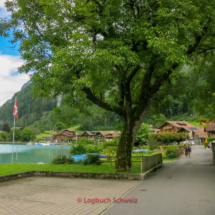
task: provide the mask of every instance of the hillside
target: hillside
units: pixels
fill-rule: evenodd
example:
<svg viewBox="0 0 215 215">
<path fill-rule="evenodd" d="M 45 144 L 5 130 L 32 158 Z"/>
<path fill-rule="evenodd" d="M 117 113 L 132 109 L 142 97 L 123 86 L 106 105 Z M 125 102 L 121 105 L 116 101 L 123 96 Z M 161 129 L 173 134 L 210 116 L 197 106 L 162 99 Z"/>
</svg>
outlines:
<svg viewBox="0 0 215 215">
<path fill-rule="evenodd" d="M 11 103 L 7 102 L 3 105 L 2 106 L 0 110 L 0 121 L 2 126 L 4 123 L 8 123 L 11 128 L 13 125 L 13 115 L 12 115 L 15 97 L 16 96 L 17 97 L 18 107 L 19 119 L 16 120 L 16 126 L 23 127 L 27 126 L 32 125 L 35 121 L 40 120 L 46 115 L 50 114 L 51 110 L 56 107 L 57 103 L 56 99 L 46 98 L 35 98 L 32 92 L 32 88 L 33 84 L 31 83 L 27 83 L 22 87 L 21 91 L 17 92 L 13 97 Z M 1 131 L 1 126 L 0 129 Z"/>
</svg>

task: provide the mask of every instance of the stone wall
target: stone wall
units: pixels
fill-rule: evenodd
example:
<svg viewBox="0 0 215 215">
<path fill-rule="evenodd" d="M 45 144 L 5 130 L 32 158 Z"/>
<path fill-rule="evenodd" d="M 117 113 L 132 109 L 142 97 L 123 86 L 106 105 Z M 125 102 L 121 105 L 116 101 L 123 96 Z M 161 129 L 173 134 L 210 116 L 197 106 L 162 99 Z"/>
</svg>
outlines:
<svg viewBox="0 0 215 215">
<path fill-rule="evenodd" d="M 175 154 L 177 159 L 184 151 L 184 148 L 179 148 L 177 150 L 176 148 Z"/>
<path fill-rule="evenodd" d="M 149 171 L 149 170 L 154 168 L 155 167 L 159 165 L 162 165 L 162 154 L 158 154 L 151 156 L 147 156 L 143 157 L 142 164 L 142 173 Z"/>
</svg>

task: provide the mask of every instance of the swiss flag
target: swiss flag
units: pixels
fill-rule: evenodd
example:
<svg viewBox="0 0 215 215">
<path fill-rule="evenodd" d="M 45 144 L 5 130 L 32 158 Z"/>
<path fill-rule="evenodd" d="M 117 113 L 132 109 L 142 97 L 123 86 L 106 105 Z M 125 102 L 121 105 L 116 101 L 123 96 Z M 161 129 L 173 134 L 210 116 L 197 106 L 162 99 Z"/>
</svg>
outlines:
<svg viewBox="0 0 215 215">
<path fill-rule="evenodd" d="M 18 110 L 17 101 L 15 101 L 13 112 L 13 114 L 17 119 L 18 117 Z"/>
</svg>

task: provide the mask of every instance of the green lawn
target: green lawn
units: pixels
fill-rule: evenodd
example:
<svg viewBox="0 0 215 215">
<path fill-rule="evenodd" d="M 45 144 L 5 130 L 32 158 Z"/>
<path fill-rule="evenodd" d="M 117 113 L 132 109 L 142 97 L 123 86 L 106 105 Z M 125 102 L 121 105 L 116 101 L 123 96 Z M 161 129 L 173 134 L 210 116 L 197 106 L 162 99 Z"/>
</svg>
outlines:
<svg viewBox="0 0 215 215">
<path fill-rule="evenodd" d="M 15 163 L 13 164 L 0 164 L 0 176 L 18 173 L 29 171 L 50 171 L 69 172 L 85 172 L 104 173 L 114 173 L 114 162 L 111 167 L 110 163 L 104 163 L 99 166 L 91 165 L 86 165 L 88 166 L 77 164 L 73 164 L 71 165 L 67 164 L 62 165 L 44 164 L 25 164 Z M 140 168 L 136 167 L 133 167 L 132 169 L 132 173 L 140 173 Z"/>
<path fill-rule="evenodd" d="M 169 158 L 162 158 L 163 161 L 172 161 L 177 159 L 175 158 L 171 159 Z"/>
<path fill-rule="evenodd" d="M 52 135 L 56 133 L 56 131 L 43 131 L 45 132 L 38 134 L 40 135 L 36 135 L 37 140 L 38 139 L 42 139 L 44 137 Z"/>
<path fill-rule="evenodd" d="M 195 126 L 196 126 L 196 124 L 199 126 L 201 126 L 200 123 L 201 122 L 193 121 L 189 121 L 187 122 Z"/>
<path fill-rule="evenodd" d="M 69 128 L 68 129 L 76 131 L 78 133 L 82 133 L 84 131 L 79 130 L 80 125 L 77 125 Z"/>
</svg>

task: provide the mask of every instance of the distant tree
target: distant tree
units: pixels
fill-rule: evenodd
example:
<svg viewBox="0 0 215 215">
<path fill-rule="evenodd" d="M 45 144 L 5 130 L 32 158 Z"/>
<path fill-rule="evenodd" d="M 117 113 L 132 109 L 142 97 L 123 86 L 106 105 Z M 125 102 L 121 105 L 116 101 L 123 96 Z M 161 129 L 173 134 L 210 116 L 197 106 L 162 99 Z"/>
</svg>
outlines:
<svg viewBox="0 0 215 215">
<path fill-rule="evenodd" d="M 140 128 L 137 133 L 135 141 L 141 144 L 147 143 L 146 142 L 146 137 L 147 139 L 150 131 L 150 126 L 144 123 L 142 123 L 142 126 L 141 124 Z"/>
<path fill-rule="evenodd" d="M 15 136 L 15 140 L 19 140 L 21 135 L 21 131 L 17 128 L 15 128 Z M 13 140 L 13 131 L 14 129 L 11 129 L 9 135 L 9 139 L 12 140 Z"/>
<path fill-rule="evenodd" d="M 149 136 L 148 141 L 149 150 L 159 149 L 160 147 L 159 143 L 153 136 Z"/>
<path fill-rule="evenodd" d="M 32 129 L 28 127 L 26 127 L 26 129 L 25 127 L 21 133 L 21 140 L 24 141 L 29 141 L 35 139 L 35 135 L 33 129 Z"/>
<path fill-rule="evenodd" d="M 10 133 L 10 128 L 8 124 L 4 124 L 3 128 L 3 132 L 4 131 L 8 133 Z"/>
<path fill-rule="evenodd" d="M 9 135 L 8 134 L 7 132 L 3 131 L 0 133 L 0 141 L 6 141 L 7 140 Z"/>
</svg>

